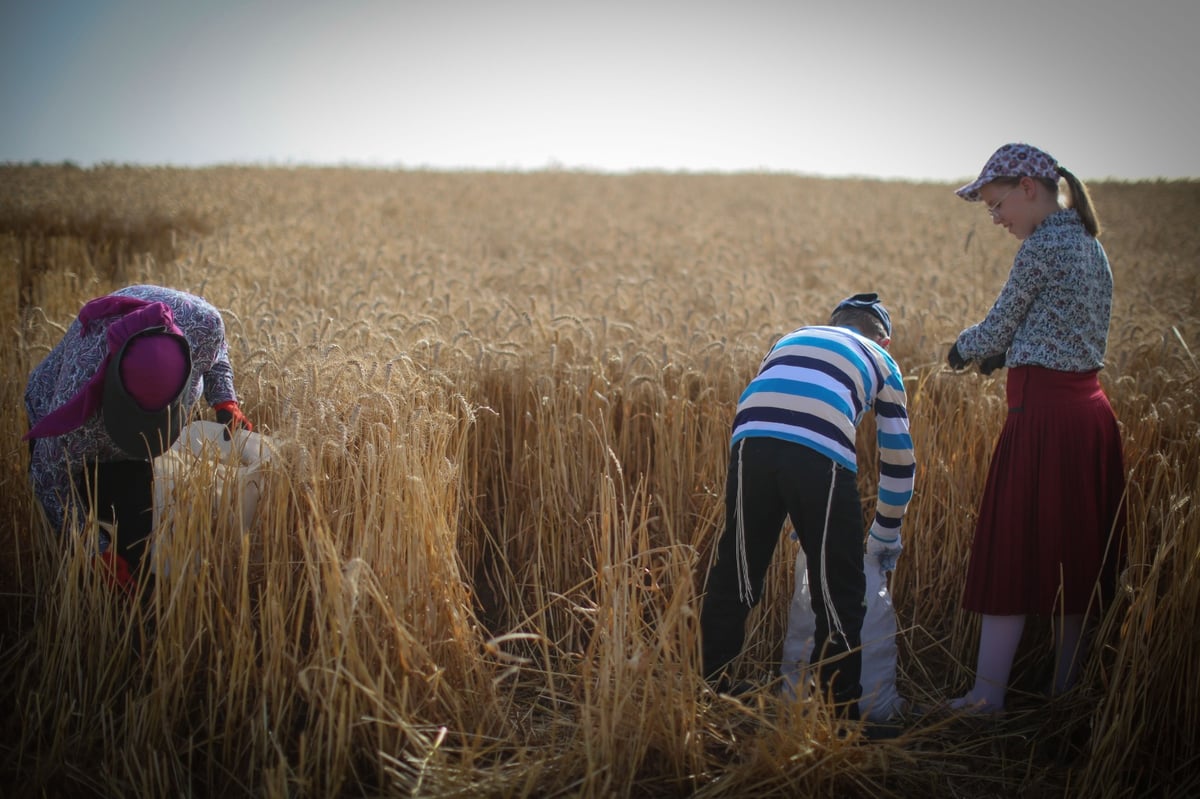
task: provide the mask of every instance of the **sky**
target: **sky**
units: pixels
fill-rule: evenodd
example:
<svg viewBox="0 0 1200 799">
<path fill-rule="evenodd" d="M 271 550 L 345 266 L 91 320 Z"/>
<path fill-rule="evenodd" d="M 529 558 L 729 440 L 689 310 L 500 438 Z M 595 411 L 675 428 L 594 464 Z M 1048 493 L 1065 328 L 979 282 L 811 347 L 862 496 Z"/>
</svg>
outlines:
<svg viewBox="0 0 1200 799">
<path fill-rule="evenodd" d="M 241 0 L 0 0 L 0 162 L 120 163 L 196 167 L 218 164 L 343 165 L 395 168 L 718 172 L 751 171 L 943 181 L 974 177 L 995 148 L 1011 140 L 1036 144 L 1084 179 L 1200 178 L 1200 107 L 1195 86 L 1200 70 L 1200 3 L 1195 0 L 899 0 L 571 1 Z"/>
</svg>

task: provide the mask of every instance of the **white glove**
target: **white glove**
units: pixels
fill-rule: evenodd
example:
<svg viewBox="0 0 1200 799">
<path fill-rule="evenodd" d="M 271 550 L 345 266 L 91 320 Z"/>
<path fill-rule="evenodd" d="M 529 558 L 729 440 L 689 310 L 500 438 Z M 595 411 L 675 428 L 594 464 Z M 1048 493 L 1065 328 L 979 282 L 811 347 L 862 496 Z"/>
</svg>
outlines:
<svg viewBox="0 0 1200 799">
<path fill-rule="evenodd" d="M 884 571 L 894 571 L 899 557 L 903 548 L 900 535 L 898 531 L 893 537 L 880 537 L 874 526 L 868 535 L 866 549 L 867 555 L 876 558 Z"/>
</svg>

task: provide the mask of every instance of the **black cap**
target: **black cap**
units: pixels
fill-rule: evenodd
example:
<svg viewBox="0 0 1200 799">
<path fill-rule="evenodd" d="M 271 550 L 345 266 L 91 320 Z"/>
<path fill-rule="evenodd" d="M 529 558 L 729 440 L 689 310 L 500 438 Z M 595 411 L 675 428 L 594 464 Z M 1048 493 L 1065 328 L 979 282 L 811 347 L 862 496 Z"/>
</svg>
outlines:
<svg viewBox="0 0 1200 799">
<path fill-rule="evenodd" d="M 161 326 L 142 331 L 128 339 L 109 361 L 105 378 L 101 412 L 105 429 L 113 443 L 129 457 L 136 460 L 149 460 L 165 452 L 177 439 L 182 428 L 184 419 L 183 398 L 190 381 L 185 378 L 177 395 L 161 409 L 152 411 L 144 410 L 125 388 L 120 375 L 120 364 L 130 343 L 140 336 L 149 334 L 171 336 L 179 341 L 187 364 L 187 374 L 191 369 L 190 345 L 183 336 L 168 332 Z"/>
<path fill-rule="evenodd" d="M 878 294 L 873 292 L 856 294 L 841 301 L 834 309 L 835 315 L 839 310 L 854 308 L 868 311 L 878 318 L 882 324 L 889 339 L 892 334 L 892 327 L 889 313 L 879 300 Z"/>
</svg>

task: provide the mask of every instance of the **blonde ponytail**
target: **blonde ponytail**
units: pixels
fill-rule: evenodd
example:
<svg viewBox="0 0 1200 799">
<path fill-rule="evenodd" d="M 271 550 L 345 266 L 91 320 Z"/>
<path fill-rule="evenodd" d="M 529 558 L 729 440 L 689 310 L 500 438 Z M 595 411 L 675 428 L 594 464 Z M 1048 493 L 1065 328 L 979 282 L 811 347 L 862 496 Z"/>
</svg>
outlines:
<svg viewBox="0 0 1200 799">
<path fill-rule="evenodd" d="M 1086 187 L 1080 179 L 1067 169 L 1060 165 L 1056 168 L 1058 173 L 1066 182 L 1069 190 L 1068 207 L 1075 209 L 1089 234 L 1097 238 L 1101 232 L 1101 227 L 1091 199 Z"/>
</svg>

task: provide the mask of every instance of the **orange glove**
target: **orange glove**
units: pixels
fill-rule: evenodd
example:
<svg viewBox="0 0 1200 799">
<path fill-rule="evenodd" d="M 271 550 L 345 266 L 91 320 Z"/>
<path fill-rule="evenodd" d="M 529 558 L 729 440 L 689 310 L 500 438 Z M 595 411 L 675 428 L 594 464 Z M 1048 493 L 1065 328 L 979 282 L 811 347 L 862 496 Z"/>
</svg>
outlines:
<svg viewBox="0 0 1200 799">
<path fill-rule="evenodd" d="M 137 590 L 137 581 L 131 574 L 128 562 L 125 558 L 115 553 L 111 548 L 98 555 L 102 565 L 102 572 L 108 585 L 118 589 L 128 596 L 133 596 Z"/>
<path fill-rule="evenodd" d="M 227 427 L 229 434 L 240 428 L 252 432 L 253 426 L 244 415 L 236 401 L 230 400 L 214 405 L 217 421 Z"/>
</svg>

